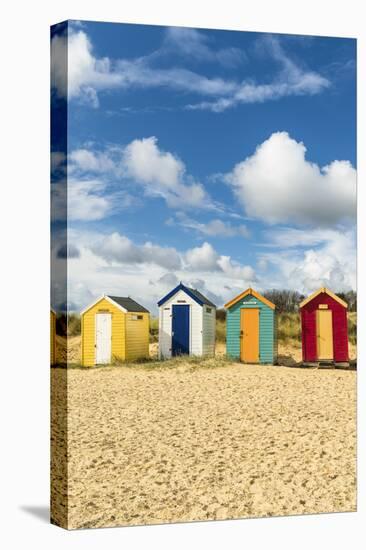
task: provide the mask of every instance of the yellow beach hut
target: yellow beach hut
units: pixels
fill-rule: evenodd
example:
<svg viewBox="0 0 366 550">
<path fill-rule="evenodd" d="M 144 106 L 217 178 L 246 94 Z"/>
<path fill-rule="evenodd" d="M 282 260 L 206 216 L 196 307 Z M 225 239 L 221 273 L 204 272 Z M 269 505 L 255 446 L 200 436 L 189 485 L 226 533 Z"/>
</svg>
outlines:
<svg viewBox="0 0 366 550">
<path fill-rule="evenodd" d="M 81 329 L 82 339 L 81 362 L 83 366 L 92 366 L 102 364 L 109 364 L 113 361 L 124 361 L 140 359 L 149 357 L 149 311 L 129 297 L 122 297 L 103 295 L 81 312 Z"/>
<path fill-rule="evenodd" d="M 56 313 L 52 308 L 50 311 L 50 364 L 53 365 L 56 363 Z"/>
</svg>

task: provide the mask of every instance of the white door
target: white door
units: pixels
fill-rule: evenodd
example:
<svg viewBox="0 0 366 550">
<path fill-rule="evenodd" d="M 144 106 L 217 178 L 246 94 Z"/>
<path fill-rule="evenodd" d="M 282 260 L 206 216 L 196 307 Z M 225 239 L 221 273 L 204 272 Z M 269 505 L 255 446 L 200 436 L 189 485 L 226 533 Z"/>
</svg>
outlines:
<svg viewBox="0 0 366 550">
<path fill-rule="evenodd" d="M 109 364 L 111 361 L 111 313 L 97 313 L 96 316 L 96 364 Z"/>
</svg>

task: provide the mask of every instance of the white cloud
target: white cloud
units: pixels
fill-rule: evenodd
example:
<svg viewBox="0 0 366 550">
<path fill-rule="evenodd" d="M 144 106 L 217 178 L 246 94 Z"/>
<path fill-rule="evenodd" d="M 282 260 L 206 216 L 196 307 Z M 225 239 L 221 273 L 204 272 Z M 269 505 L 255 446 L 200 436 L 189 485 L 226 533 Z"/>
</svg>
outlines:
<svg viewBox="0 0 366 550">
<path fill-rule="evenodd" d="M 221 97 L 215 100 L 204 101 L 200 103 L 188 105 L 188 109 L 202 109 L 211 110 L 215 112 L 220 112 L 240 104 L 262 103 L 269 100 L 277 100 L 283 97 L 290 96 L 313 95 L 320 93 L 330 86 L 330 81 L 323 76 L 313 71 L 300 69 L 285 53 L 278 39 L 274 37 L 268 37 L 264 40 L 268 43 L 268 52 L 273 59 L 279 63 L 280 70 L 271 83 L 258 83 L 252 79 L 248 79 L 238 84 L 232 94 L 228 94 L 227 97 Z"/>
<path fill-rule="evenodd" d="M 156 137 L 153 136 L 148 138 L 133 140 L 124 150 L 122 164 L 126 174 L 138 183 L 143 185 L 147 194 L 153 196 L 162 196 L 170 207 L 187 207 L 208 208 L 212 207 L 211 201 L 201 184 L 193 181 L 193 178 L 186 174 L 186 169 L 184 163 L 176 156 L 171 153 L 159 149 Z"/>
<path fill-rule="evenodd" d="M 218 264 L 221 269 L 229 278 L 236 279 L 241 279 L 249 284 L 256 281 L 257 279 L 254 269 L 250 266 L 243 266 L 237 262 L 233 261 L 230 256 L 221 256 L 218 261 Z"/>
<path fill-rule="evenodd" d="M 68 180 L 61 180 L 51 185 L 51 209 L 52 221 L 59 221 L 68 219 L 70 221 L 82 221 L 84 222 L 101 220 L 117 212 L 134 204 L 135 200 L 124 190 L 118 191 L 108 190 L 107 184 L 102 179 L 75 179 L 69 176 Z"/>
<path fill-rule="evenodd" d="M 159 278 L 157 282 L 170 288 L 174 288 L 178 283 L 179 281 L 177 277 L 174 273 L 168 272 L 163 275 Z"/>
<path fill-rule="evenodd" d="M 94 172 L 101 173 L 115 170 L 115 164 L 111 156 L 107 153 L 96 152 L 84 148 L 78 149 L 71 152 L 69 156 L 69 171 L 79 170 L 85 172 Z"/>
<path fill-rule="evenodd" d="M 281 228 L 268 234 L 269 244 L 275 247 L 277 251 L 260 254 L 260 259 L 276 269 L 273 275 L 273 284 L 278 287 L 295 289 L 306 294 L 313 291 L 322 286 L 327 286 L 336 292 L 356 289 L 356 241 L 355 230 L 345 227 L 334 230 L 324 230 L 320 229 L 308 230 L 295 230 L 291 228 Z"/>
<path fill-rule="evenodd" d="M 221 271 L 231 278 L 255 279 L 255 275 L 253 269 L 248 266 L 242 266 L 232 261 L 229 256 L 223 256 L 218 254 L 211 244 L 204 242 L 202 246 L 189 249 L 185 252 L 181 253 L 172 247 L 163 247 L 147 242 L 142 245 L 137 245 L 124 235 L 123 236 L 116 232 L 98 239 L 94 244 L 90 244 L 90 248 L 96 255 L 110 263 L 125 264 L 155 264 L 170 270 L 179 270 L 184 269 L 189 272 L 193 271 L 208 272 Z"/>
<path fill-rule="evenodd" d="M 313 95 L 321 92 L 329 86 L 330 82 L 324 77 L 313 71 L 301 69 L 285 54 L 277 38 L 267 39 L 271 42 L 267 52 L 280 66 L 280 70 L 271 82 L 259 83 L 249 78 L 241 82 L 217 77 L 209 77 L 187 69 L 175 66 L 168 68 L 156 66 L 157 60 L 173 45 L 177 46 L 176 53 L 183 53 L 185 57 L 218 63 L 228 66 L 235 66 L 246 56 L 236 48 L 228 48 L 215 51 L 209 47 L 207 39 L 195 29 L 180 29 L 174 28 L 169 30 L 162 48 L 144 57 L 133 59 L 122 59 L 112 60 L 107 57 L 99 58 L 94 55 L 92 43 L 84 30 L 70 27 L 68 41 L 65 36 L 55 36 L 51 42 L 52 55 L 52 84 L 60 96 L 66 97 L 65 66 L 65 49 L 68 53 L 68 95 L 71 99 L 76 98 L 94 107 L 99 106 L 98 91 L 116 88 L 168 88 L 182 92 L 193 93 L 210 98 L 199 103 L 188 105 L 189 109 L 209 109 L 217 113 L 242 103 L 262 102 L 292 95 Z"/>
<path fill-rule="evenodd" d="M 176 223 L 184 228 L 194 230 L 203 235 L 214 237 L 214 236 L 227 238 L 228 237 L 241 236 L 245 238 L 249 238 L 250 233 L 247 227 L 243 224 L 235 226 L 227 222 L 217 219 L 213 219 L 206 223 L 199 222 L 190 218 L 182 212 L 178 212 L 176 215 L 177 220 L 176 222 L 172 219 L 168 221 L 169 226 Z"/>
<path fill-rule="evenodd" d="M 241 279 L 247 282 L 252 282 L 256 281 L 256 276 L 252 267 L 248 266 L 243 266 L 232 260 L 230 256 L 219 255 L 212 246 L 211 244 L 204 242 L 202 246 L 193 248 L 187 251 L 184 258 L 187 270 L 206 272 L 221 272 L 230 279 Z"/>
<path fill-rule="evenodd" d="M 79 253 L 68 265 L 68 299 L 72 309 L 80 310 L 103 293 L 124 296 L 129 295 L 148 308 L 156 315 L 157 311 L 157 301 L 180 281 L 200 290 L 220 307 L 231 297 L 248 287 L 255 278 L 254 271 L 248 266 L 241 266 L 230 259 L 220 255 L 213 249 L 207 251 L 206 247 L 188 255 L 194 261 L 195 269 L 187 262 L 186 253 L 193 251 L 178 251 L 173 248 L 146 243 L 138 245 L 126 237 L 118 234 L 102 235 L 100 233 L 68 229 L 68 246 L 77 246 Z M 55 268 L 63 260 L 57 259 L 57 251 L 59 247 L 55 245 Z M 210 262 L 210 256 L 217 260 L 216 264 Z"/>
<path fill-rule="evenodd" d="M 227 180 L 232 186 L 247 215 L 271 223 L 292 222 L 297 224 L 310 223 L 321 225 L 333 224 L 348 218 L 353 219 L 356 213 L 356 172 L 350 162 L 335 160 L 323 168 L 305 158 L 306 148 L 302 142 L 297 142 L 285 132 L 278 132 L 273 134 L 257 148 L 254 154 L 235 166 L 231 174 L 227 175 Z"/>
<path fill-rule="evenodd" d="M 219 256 L 212 246 L 206 242 L 200 247 L 198 247 L 188 250 L 186 254 L 186 260 L 188 265 L 190 269 L 200 271 L 214 271 L 218 269 L 218 264 Z"/>
<path fill-rule="evenodd" d="M 198 278 L 192 278 L 187 277 L 182 281 L 185 285 L 189 287 L 197 290 L 210 300 L 216 305 L 220 307 L 223 303 L 221 293 L 217 294 L 210 289 L 211 285 L 207 285 L 207 278 L 206 280 Z"/>
<path fill-rule="evenodd" d="M 133 140 L 124 150 L 124 163 L 129 174 L 133 178 L 147 184 L 156 184 L 168 189 L 176 188 L 179 184 L 185 170 L 184 165 L 181 160 L 169 152 L 160 151 L 157 145 L 157 141 L 156 137 L 149 137 L 149 138 Z"/>
<path fill-rule="evenodd" d="M 142 245 L 136 245 L 131 240 L 115 231 L 110 235 L 105 236 L 96 243 L 91 246 L 91 250 L 98 256 L 104 259 L 108 262 L 114 262 L 122 264 L 153 264 L 158 265 L 167 269 L 179 269 L 181 265 L 181 260 L 179 255 L 174 248 L 167 248 L 158 246 L 148 242 Z"/>
<path fill-rule="evenodd" d="M 104 194 L 105 188 L 104 184 L 97 180 L 81 181 L 76 181 L 72 180 L 68 182 L 67 200 L 68 208 L 68 218 L 70 221 L 77 220 L 86 221 L 99 220 L 104 218 L 112 211 L 112 204 L 108 197 L 102 195 Z"/>
<path fill-rule="evenodd" d="M 121 84 L 122 79 L 120 75 L 112 71 L 110 59 L 106 57 L 102 58 L 95 58 L 92 51 L 92 45 L 88 37 L 84 31 L 70 31 L 68 38 L 68 68 L 68 96 L 71 98 L 80 97 L 96 108 L 98 105 L 97 90 L 101 89 L 112 88 Z"/>
<path fill-rule="evenodd" d="M 323 228 L 318 228 L 310 230 L 306 230 L 290 227 L 279 227 L 274 230 L 264 232 L 267 239 L 267 242 L 265 246 L 285 248 L 317 246 L 326 242 L 331 242 L 339 237 L 340 233 L 339 230 Z"/>
<path fill-rule="evenodd" d="M 51 45 L 52 60 L 51 75 L 52 84 L 62 98 L 66 96 L 65 63 L 65 56 L 67 50 L 67 92 L 69 98 L 78 98 L 96 108 L 99 104 L 97 92 L 104 89 L 139 87 L 169 87 L 176 90 L 196 92 L 200 94 L 215 95 L 229 92 L 235 88 L 235 83 L 229 82 L 219 78 L 209 78 L 188 70 L 174 67 L 169 69 L 149 67 L 149 57 L 130 60 L 126 59 L 121 59 L 113 61 L 108 57 L 98 58 L 94 55 L 92 43 L 84 30 L 70 30 L 68 38 L 64 35 L 60 36 L 56 35 L 52 40 Z"/>
<path fill-rule="evenodd" d="M 233 93 L 237 87 L 237 83 L 232 80 L 228 80 L 218 77 L 214 77 L 210 78 L 187 69 L 183 68 L 175 67 L 167 69 L 159 68 L 152 68 L 147 65 L 147 59 L 142 59 L 138 60 L 119 60 L 116 65 L 116 70 L 122 76 L 121 81 L 124 88 L 168 88 L 183 92 L 189 92 L 213 97 Z"/>
<path fill-rule="evenodd" d="M 202 32 L 192 28 L 176 27 L 169 27 L 166 32 L 163 49 L 159 53 L 161 56 L 166 51 L 176 53 L 185 56 L 191 60 L 219 63 L 226 67 L 234 67 L 241 63 L 247 59 L 245 52 L 235 47 L 224 48 L 215 50 L 212 46 L 211 42 L 208 36 Z"/>
<path fill-rule="evenodd" d="M 266 270 L 268 267 L 268 261 L 265 259 L 264 258 L 260 258 L 257 263 L 257 266 L 260 271 L 266 271 Z"/>
<path fill-rule="evenodd" d="M 81 148 L 70 152 L 68 169 L 69 173 L 80 179 L 95 175 L 102 177 L 107 181 L 112 180 L 115 188 L 124 186 L 128 179 L 142 186 L 146 195 L 164 198 L 169 207 L 215 209 L 219 207 L 213 204 L 202 184 L 194 181 L 193 177 L 187 174 L 184 162 L 175 155 L 159 148 L 157 138 L 153 136 L 142 139 L 136 139 L 125 146 L 110 146 L 103 151 L 99 151 L 88 148 Z"/>
<path fill-rule="evenodd" d="M 69 27 L 69 32 L 53 36 L 51 43 L 51 83 L 54 90 L 56 90 L 60 97 L 78 98 L 94 107 L 98 107 L 97 89 L 105 88 L 109 88 L 118 83 L 119 79 L 118 75 L 111 74 L 110 69 L 110 63 L 108 58 L 101 59 L 97 59 L 93 56 L 91 43 L 88 37 L 84 31 L 76 31 Z"/>
</svg>

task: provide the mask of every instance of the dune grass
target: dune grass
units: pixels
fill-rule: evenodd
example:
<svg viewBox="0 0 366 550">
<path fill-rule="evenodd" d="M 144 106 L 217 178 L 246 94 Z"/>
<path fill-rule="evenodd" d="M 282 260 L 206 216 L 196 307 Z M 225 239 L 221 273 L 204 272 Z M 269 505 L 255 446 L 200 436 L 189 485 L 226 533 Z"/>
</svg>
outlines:
<svg viewBox="0 0 366 550">
<path fill-rule="evenodd" d="M 217 319 L 216 322 L 216 341 L 225 343 L 226 341 L 226 322 L 225 320 Z"/>
<path fill-rule="evenodd" d="M 187 370 L 199 368 L 215 368 L 227 365 L 237 361 L 225 355 L 217 356 L 205 356 L 207 357 L 183 355 L 165 359 L 149 358 L 126 362 L 122 361 L 115 361 L 108 365 L 100 366 L 100 368 L 117 367 L 123 367 L 148 370 L 165 369 L 175 369 L 181 367 L 186 371 Z"/>
<path fill-rule="evenodd" d="M 150 327 L 149 331 L 150 337 L 149 339 L 150 343 L 154 343 L 158 342 L 159 336 L 159 319 L 156 317 L 150 317 Z"/>
<path fill-rule="evenodd" d="M 301 343 L 301 326 L 300 315 L 297 311 L 296 313 L 280 313 L 277 317 L 277 335 L 279 343 L 287 344 L 291 342 Z"/>
<path fill-rule="evenodd" d="M 81 331 L 81 320 L 80 315 L 76 314 L 69 314 L 68 316 L 67 329 L 67 335 L 70 336 L 75 336 L 80 335 Z"/>
<path fill-rule="evenodd" d="M 357 343 L 357 312 L 349 312 L 348 315 L 348 329 L 349 341 L 354 345 L 358 344 Z"/>
</svg>

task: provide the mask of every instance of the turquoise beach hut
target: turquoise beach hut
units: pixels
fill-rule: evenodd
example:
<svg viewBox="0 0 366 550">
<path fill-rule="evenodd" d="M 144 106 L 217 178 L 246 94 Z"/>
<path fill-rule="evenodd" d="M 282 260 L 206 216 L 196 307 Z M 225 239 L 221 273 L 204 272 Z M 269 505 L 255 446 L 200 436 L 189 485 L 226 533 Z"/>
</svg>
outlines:
<svg viewBox="0 0 366 550">
<path fill-rule="evenodd" d="M 246 363 L 260 363 L 275 364 L 277 361 L 277 333 L 276 326 L 275 305 L 267 299 L 251 288 L 249 288 L 224 305 L 227 310 L 226 323 L 226 341 L 227 355 Z"/>
</svg>

